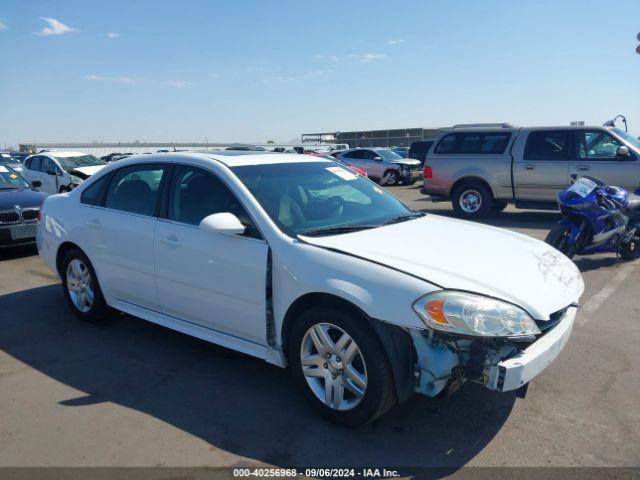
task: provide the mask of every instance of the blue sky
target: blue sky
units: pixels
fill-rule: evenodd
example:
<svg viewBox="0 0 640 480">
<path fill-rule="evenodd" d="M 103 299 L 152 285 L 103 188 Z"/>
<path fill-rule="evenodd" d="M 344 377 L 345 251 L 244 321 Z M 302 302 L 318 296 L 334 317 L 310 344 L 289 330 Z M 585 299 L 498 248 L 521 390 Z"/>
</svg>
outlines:
<svg viewBox="0 0 640 480">
<path fill-rule="evenodd" d="M 640 0 L 621 0 L 611 4 L 598 1 L 349 1 L 183 0 L 179 2 L 151 1 L 0 0 L 0 59 L 4 68 L 0 80 L 0 145 L 31 141 L 227 141 L 289 141 L 304 132 L 383 128 L 436 127 L 465 122 L 508 121 L 523 125 L 565 124 L 574 119 L 600 124 L 617 113 L 627 114 L 632 132 L 640 135 L 640 56 L 635 52 L 640 25 Z"/>
</svg>

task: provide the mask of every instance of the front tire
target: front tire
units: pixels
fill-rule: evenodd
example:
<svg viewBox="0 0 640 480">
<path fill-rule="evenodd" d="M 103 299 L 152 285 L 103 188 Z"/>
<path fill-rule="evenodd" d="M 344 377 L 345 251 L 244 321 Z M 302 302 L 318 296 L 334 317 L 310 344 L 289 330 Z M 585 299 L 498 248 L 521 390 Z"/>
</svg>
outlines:
<svg viewBox="0 0 640 480">
<path fill-rule="evenodd" d="M 546 237 L 545 242 L 559 251 L 569 258 L 573 258 L 577 250 L 577 238 L 573 245 L 568 245 L 568 238 L 571 231 L 571 227 L 561 224 L 556 224 Z"/>
<path fill-rule="evenodd" d="M 492 211 L 494 204 L 493 196 L 488 186 L 480 182 L 468 182 L 456 187 L 453 192 L 452 199 L 452 204 L 455 212 L 461 216 L 467 218 L 481 218 L 486 216 Z"/>
<path fill-rule="evenodd" d="M 368 423 L 382 415 L 392 407 L 396 401 L 392 371 L 384 349 L 372 328 L 365 321 L 352 314 L 329 307 L 318 307 L 305 311 L 293 327 L 289 347 L 289 358 L 294 379 L 314 408 L 324 417 L 334 422 L 349 426 L 356 426 Z"/>
<path fill-rule="evenodd" d="M 74 248 L 66 253 L 61 264 L 61 274 L 64 293 L 68 304 L 73 313 L 82 320 L 93 323 L 105 320 L 108 316 L 109 310 L 103 296 L 94 270 L 89 260 L 81 250 Z"/>
<path fill-rule="evenodd" d="M 633 260 L 640 257 L 640 236 L 636 235 L 631 241 L 623 245 L 620 251 L 621 257 L 626 260 Z"/>
<path fill-rule="evenodd" d="M 381 183 L 384 185 L 389 186 L 394 186 L 398 185 L 400 181 L 400 177 L 399 173 L 395 170 L 389 170 L 384 173 Z"/>
</svg>

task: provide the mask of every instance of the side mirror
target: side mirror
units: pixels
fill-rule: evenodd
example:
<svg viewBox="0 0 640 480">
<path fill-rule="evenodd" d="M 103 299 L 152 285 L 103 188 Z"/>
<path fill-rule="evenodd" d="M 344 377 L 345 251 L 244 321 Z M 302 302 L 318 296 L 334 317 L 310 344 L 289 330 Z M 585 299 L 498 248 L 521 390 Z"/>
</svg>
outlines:
<svg viewBox="0 0 640 480">
<path fill-rule="evenodd" d="M 375 156 L 373 159 L 377 161 L 381 161 L 382 159 L 383 158 L 379 156 Z"/>
<path fill-rule="evenodd" d="M 220 213 L 212 214 L 204 218 L 199 224 L 199 228 L 205 231 L 235 235 L 242 235 L 245 231 L 245 227 L 235 215 L 226 211 L 225 213 Z"/>
<path fill-rule="evenodd" d="M 39 180 L 34 180 L 36 181 L 32 181 L 31 184 L 32 188 L 40 188 L 42 186 L 42 182 Z"/>
<path fill-rule="evenodd" d="M 626 146 L 619 146 L 616 152 L 616 156 L 621 157 L 629 157 L 629 148 Z"/>
<path fill-rule="evenodd" d="M 51 169 L 46 171 L 47 174 L 53 176 L 57 176 L 57 172 L 55 170 Z"/>
</svg>

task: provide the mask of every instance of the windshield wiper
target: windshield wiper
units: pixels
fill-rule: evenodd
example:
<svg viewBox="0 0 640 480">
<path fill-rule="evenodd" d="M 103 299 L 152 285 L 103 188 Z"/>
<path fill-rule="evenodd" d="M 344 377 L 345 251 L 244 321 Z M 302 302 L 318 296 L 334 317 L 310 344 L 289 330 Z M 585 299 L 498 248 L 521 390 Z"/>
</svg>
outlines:
<svg viewBox="0 0 640 480">
<path fill-rule="evenodd" d="M 425 213 L 421 212 L 415 212 L 395 217 L 394 217 L 384 223 L 383 225 L 388 225 L 398 223 L 422 217 L 426 215 Z"/>
<path fill-rule="evenodd" d="M 369 229 L 376 228 L 380 225 L 344 225 L 338 226 L 326 227 L 299 232 L 299 235 L 309 236 L 322 235 L 328 235 L 346 233 Z"/>
</svg>

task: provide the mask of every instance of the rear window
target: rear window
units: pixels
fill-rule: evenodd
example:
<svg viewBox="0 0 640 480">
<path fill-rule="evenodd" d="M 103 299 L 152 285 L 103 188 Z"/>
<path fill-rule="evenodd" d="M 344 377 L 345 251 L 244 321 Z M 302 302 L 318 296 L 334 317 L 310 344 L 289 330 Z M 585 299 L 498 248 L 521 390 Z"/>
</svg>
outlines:
<svg viewBox="0 0 640 480">
<path fill-rule="evenodd" d="M 429 149 L 433 143 L 433 141 L 417 141 L 412 144 L 408 154 L 409 158 L 416 159 L 424 162 Z"/>
<path fill-rule="evenodd" d="M 444 136 L 436 146 L 435 153 L 440 154 L 502 154 L 506 150 L 511 134 L 509 133 L 490 133 L 468 132 L 462 132 L 458 133 L 452 133 Z"/>
</svg>

